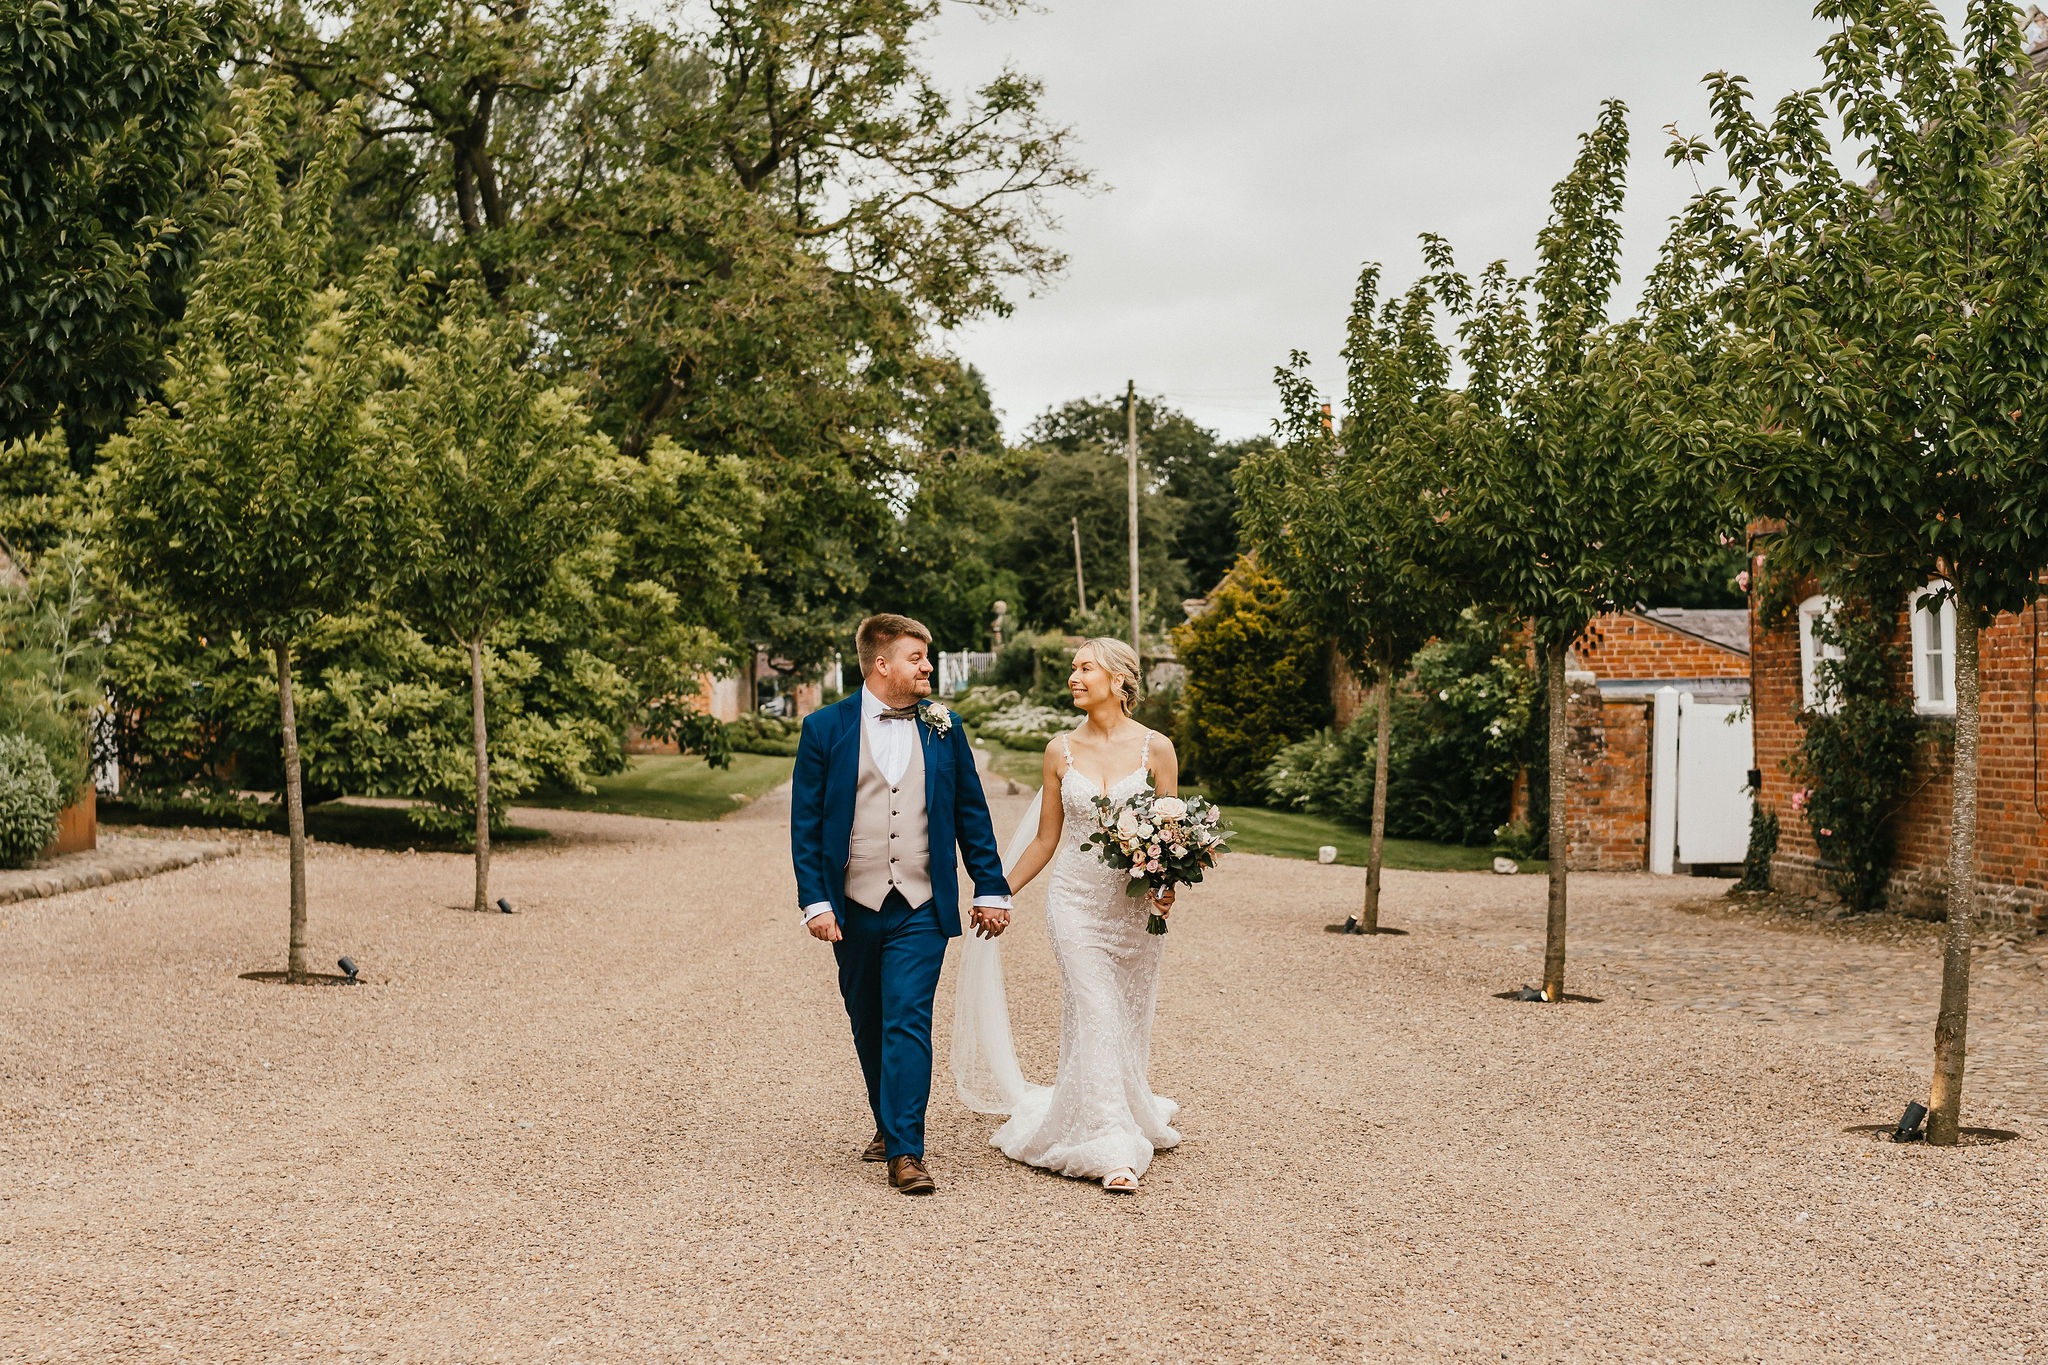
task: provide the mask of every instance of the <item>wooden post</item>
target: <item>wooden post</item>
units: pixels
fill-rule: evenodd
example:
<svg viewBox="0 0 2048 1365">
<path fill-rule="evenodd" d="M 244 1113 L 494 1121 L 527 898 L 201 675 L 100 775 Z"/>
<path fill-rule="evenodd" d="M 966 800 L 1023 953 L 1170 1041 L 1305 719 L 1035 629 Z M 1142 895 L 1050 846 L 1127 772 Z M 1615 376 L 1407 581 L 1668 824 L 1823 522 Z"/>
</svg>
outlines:
<svg viewBox="0 0 2048 1365">
<path fill-rule="evenodd" d="M 1069 516 L 1072 529 L 1076 576 L 1078 609 L 1084 615 L 1088 610 L 1083 565 L 1081 540 L 1079 534 L 1077 516 Z"/>
<path fill-rule="evenodd" d="M 1139 550 L 1139 475 L 1135 383 L 1127 380 L 1127 431 L 1130 627 L 1132 649 L 1139 659 L 1139 686 L 1143 686 L 1143 662 L 1141 629 Z"/>
</svg>

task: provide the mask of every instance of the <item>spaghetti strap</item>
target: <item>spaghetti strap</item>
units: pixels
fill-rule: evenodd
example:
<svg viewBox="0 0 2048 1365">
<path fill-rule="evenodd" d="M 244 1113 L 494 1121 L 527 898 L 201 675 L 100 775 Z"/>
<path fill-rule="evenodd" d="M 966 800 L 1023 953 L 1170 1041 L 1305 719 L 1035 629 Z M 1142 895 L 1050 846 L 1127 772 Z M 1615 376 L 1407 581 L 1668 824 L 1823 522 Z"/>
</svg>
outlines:
<svg viewBox="0 0 2048 1365">
<path fill-rule="evenodd" d="M 1063 732 L 1058 736 L 1060 740 L 1065 756 L 1066 769 L 1071 771 L 1073 764 L 1070 742 L 1067 734 Z"/>
<path fill-rule="evenodd" d="M 1149 771 L 1149 745 L 1153 732 L 1147 727 L 1144 736 L 1141 751 L 1140 771 Z"/>
</svg>

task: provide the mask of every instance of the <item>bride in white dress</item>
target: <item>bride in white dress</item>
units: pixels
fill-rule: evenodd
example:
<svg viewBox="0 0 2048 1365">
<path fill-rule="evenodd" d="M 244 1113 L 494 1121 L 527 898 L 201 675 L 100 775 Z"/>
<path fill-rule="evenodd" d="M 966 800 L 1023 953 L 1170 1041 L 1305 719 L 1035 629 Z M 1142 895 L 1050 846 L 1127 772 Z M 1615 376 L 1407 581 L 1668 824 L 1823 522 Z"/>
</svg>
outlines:
<svg viewBox="0 0 2048 1365">
<path fill-rule="evenodd" d="M 1057 1078 L 1051 1087 L 1025 1083 L 1014 1056 L 996 937 L 1007 924 L 1007 911 L 978 912 L 963 951 L 952 1052 L 957 1087 L 964 1102 L 977 1111 L 1011 1115 L 990 1141 L 1015 1160 L 1075 1177 L 1099 1179 L 1109 1191 L 1134 1192 L 1155 1151 L 1177 1145 L 1176 1102 L 1153 1094 L 1147 1080 L 1150 1038 L 1164 938 L 1146 933 L 1147 911 L 1170 912 L 1171 890 L 1155 902 L 1125 895 L 1126 877 L 1081 843 L 1095 828 L 1095 796 L 1120 800 L 1144 789 L 1148 774 L 1160 795 L 1177 795 L 1177 761 L 1170 741 L 1130 718 L 1137 693 L 1137 658 L 1127 643 L 1095 638 L 1078 649 L 1068 687 L 1088 721 L 1047 745 L 1042 793 L 1005 855 L 1006 874 L 1015 893 L 1050 866 L 1044 919 L 1062 980 L 1062 1030 Z"/>
</svg>

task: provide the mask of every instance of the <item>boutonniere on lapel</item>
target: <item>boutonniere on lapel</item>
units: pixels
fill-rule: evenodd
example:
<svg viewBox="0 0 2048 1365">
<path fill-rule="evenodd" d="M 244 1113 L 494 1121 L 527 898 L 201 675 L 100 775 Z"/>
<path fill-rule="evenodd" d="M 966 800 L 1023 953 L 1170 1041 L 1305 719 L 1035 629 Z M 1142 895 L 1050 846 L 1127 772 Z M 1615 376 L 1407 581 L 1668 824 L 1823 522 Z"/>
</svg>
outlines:
<svg viewBox="0 0 2048 1365">
<path fill-rule="evenodd" d="M 918 702 L 918 718 L 935 736 L 943 737 L 950 733 L 953 723 L 953 716 L 943 705 L 933 700 L 925 699 Z"/>
</svg>

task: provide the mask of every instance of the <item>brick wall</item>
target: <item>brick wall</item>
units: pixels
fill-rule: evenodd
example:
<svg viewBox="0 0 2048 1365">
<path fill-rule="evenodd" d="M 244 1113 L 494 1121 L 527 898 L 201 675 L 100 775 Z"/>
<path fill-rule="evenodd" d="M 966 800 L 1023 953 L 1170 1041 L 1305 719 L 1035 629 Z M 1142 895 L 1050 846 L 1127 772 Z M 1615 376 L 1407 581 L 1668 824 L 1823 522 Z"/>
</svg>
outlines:
<svg viewBox="0 0 2048 1365">
<path fill-rule="evenodd" d="M 2019 615 L 1999 615 L 1980 643 L 1981 721 L 1977 861 L 1981 907 L 1994 916 L 2048 921 L 2048 751 L 2037 752 L 2037 734 L 2048 727 L 2048 661 L 2036 667 L 2037 652 L 2048 652 L 2048 621 L 2038 607 Z M 1768 624 L 1752 611 L 1752 689 L 1756 759 L 1763 781 L 1761 803 L 1779 814 L 1781 834 L 1773 869 L 1774 885 L 1799 893 L 1824 889 L 1816 848 L 1803 816 L 1790 808 L 1794 783 L 1785 765 L 1800 743 L 1801 674 L 1796 616 Z M 1898 851 L 1888 897 L 1892 909 L 1938 916 L 1944 899 L 1953 751 L 1953 720 L 1932 716 L 1920 718 L 1921 738 L 1910 772 L 1907 803 L 1891 824 Z M 1910 618 L 1902 603 L 1896 626 L 1898 686 L 1911 695 Z M 1800 601 L 1813 592 L 1811 584 L 1800 587 Z"/>
<path fill-rule="evenodd" d="M 1356 676 L 1335 646 L 1330 647 L 1329 683 L 1335 726 L 1340 731 L 1372 706 L 1371 688 Z"/>
<path fill-rule="evenodd" d="M 1597 617 L 1573 648 L 1568 718 L 1574 778 L 1567 810 L 1570 868 L 1588 871 L 1640 871 L 1647 866 L 1652 753 L 1651 734 L 1652 702 L 1640 696 L 1601 698 L 1598 681 L 1749 677 L 1751 664 L 1741 651 L 1670 628 L 1651 617 L 1624 612 Z M 1526 785 L 1518 782 L 1514 808 L 1518 818 L 1526 818 Z"/>
<path fill-rule="evenodd" d="M 1567 706 L 1573 784 L 1567 810 L 1569 868 L 1588 871 L 1641 871 L 1646 865 L 1651 762 L 1651 703 L 1640 698 L 1603 699 L 1590 675 L 1574 674 Z"/>
<path fill-rule="evenodd" d="M 1750 673 L 1748 657 L 1738 650 L 1686 634 L 1634 613 L 1612 613 L 1597 617 L 1573 648 L 1578 666 L 1604 679 L 1746 678 Z"/>
</svg>

